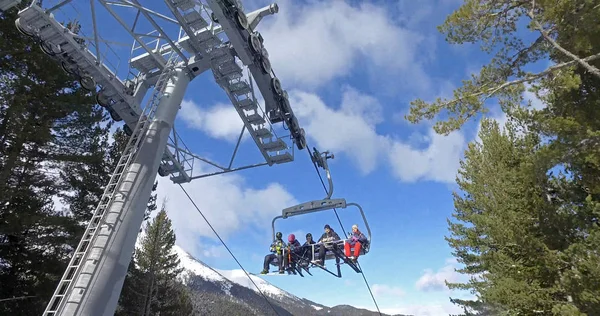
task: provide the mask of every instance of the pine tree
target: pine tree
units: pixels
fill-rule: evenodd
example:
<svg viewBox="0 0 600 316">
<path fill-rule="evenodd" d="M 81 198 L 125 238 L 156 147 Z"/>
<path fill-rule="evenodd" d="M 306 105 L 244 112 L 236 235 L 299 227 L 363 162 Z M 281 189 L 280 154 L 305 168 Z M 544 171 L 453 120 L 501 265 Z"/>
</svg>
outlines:
<svg viewBox="0 0 600 316">
<path fill-rule="evenodd" d="M 63 260 L 67 255 L 64 245 L 69 243 L 69 236 L 64 227 L 74 226 L 72 221 L 54 212 L 52 197 L 58 193 L 56 173 L 47 170 L 48 159 L 55 156 L 58 148 L 51 142 L 57 139 L 54 134 L 56 121 L 67 119 L 67 115 L 75 111 L 75 104 L 89 105 L 84 95 L 57 65 L 35 47 L 31 47 L 32 42 L 17 32 L 14 26 L 15 15 L 13 10 L 0 16 L 0 74 L 2 78 L 0 90 L 0 246 L 0 298 L 34 296 L 28 299 L 7 301 L 0 304 L 0 314 L 38 315 L 43 309 L 55 286 L 55 278 L 61 274 L 65 264 Z"/>
<path fill-rule="evenodd" d="M 136 250 L 134 257 L 135 264 L 130 265 L 129 272 L 124 284 L 119 304 L 119 315 L 188 315 L 192 313 L 192 306 L 188 290 L 179 279 L 182 270 L 178 256 L 172 249 L 175 244 L 175 235 L 163 203 L 163 206 L 152 221 L 146 224 L 145 231 L 139 246 Z"/>
<path fill-rule="evenodd" d="M 64 270 L 73 248 L 78 243 L 83 231 L 82 222 L 88 220 L 101 192 L 101 184 L 107 176 L 105 169 L 108 145 L 107 140 L 110 126 L 107 122 L 107 116 L 95 102 L 91 94 L 83 90 L 75 80 L 64 72 L 56 62 L 44 54 L 31 39 L 19 33 L 14 26 L 17 11 L 12 10 L 0 14 L 0 78 L 0 207 L 0 299 L 13 297 L 34 296 L 19 300 L 3 301 L 0 305 L 0 314 L 38 315 L 44 309 Z M 65 195 L 63 200 L 69 204 L 70 214 L 55 211 L 52 198 L 68 190 L 71 195 Z"/>
<path fill-rule="evenodd" d="M 508 124 L 506 133 L 502 134 L 496 122 L 484 120 L 480 134 L 481 144 L 471 143 L 461 164 L 460 177 L 457 182 L 464 194 L 454 196 L 455 203 L 454 222 L 448 222 L 452 235 L 447 239 L 459 261 L 466 266 L 457 272 L 472 276 L 469 282 L 448 284 L 450 288 L 470 290 L 477 294 L 477 300 L 451 300 L 466 308 L 466 314 L 486 312 L 495 315 L 537 315 L 583 315 L 597 310 L 597 296 L 589 295 L 597 292 L 597 261 L 593 262 L 593 252 L 590 246 L 594 239 L 581 233 L 587 231 L 575 214 L 580 213 L 584 220 L 585 212 L 579 212 L 585 205 L 579 207 L 556 201 L 571 191 L 569 180 L 565 177 L 547 177 L 546 172 L 552 164 L 546 157 L 538 136 L 531 132 L 519 136 L 514 125 Z M 563 188 L 555 190 L 549 196 L 547 188 Z M 589 279 L 581 282 L 582 273 Z"/>
<path fill-rule="evenodd" d="M 448 119 L 436 122 L 435 130 L 443 135 L 458 129 L 468 120 L 486 111 L 486 101 L 496 98 L 502 109 L 530 137 L 544 140 L 526 152 L 518 152 L 524 143 L 513 136 L 497 137 L 488 129 L 483 147 L 470 146 L 463 168 L 469 181 L 459 179 L 459 184 L 466 193 L 465 197 L 455 197 L 457 222 L 450 224 L 454 237 L 448 240 L 456 250 L 455 255 L 468 266 L 461 272 L 483 276 L 461 287 L 473 290 L 480 298 L 474 302 L 456 302 L 493 313 L 512 313 L 531 314 L 534 309 L 549 315 L 592 315 L 600 309 L 600 255 L 597 251 L 600 247 L 600 145 L 600 94 L 597 88 L 600 83 L 600 25 L 596 22 L 600 9 L 596 1 L 485 1 L 467 0 L 461 7 L 448 17 L 440 29 L 452 44 L 473 43 L 481 44 L 482 51 L 493 55 L 488 65 L 454 92 L 454 98 L 427 103 L 421 100 L 413 101 L 408 119 L 413 122 L 433 118 L 444 110 L 448 113 Z M 522 107 L 524 83 L 528 83 L 546 108 L 536 110 Z M 485 171 L 489 164 L 496 166 L 500 158 L 484 154 L 498 146 L 506 146 L 496 154 L 506 158 L 508 154 L 517 164 L 510 167 L 503 163 L 498 171 Z M 532 64 L 546 63 L 547 58 L 555 64 L 535 74 L 527 71 Z M 504 229 L 493 229 L 499 213 L 505 222 Z M 523 25 L 527 26 L 537 38 L 530 40 Z M 515 190 L 507 189 L 508 183 L 514 183 Z M 510 240 L 515 236 L 521 236 L 518 243 Z M 477 184 L 471 184 L 473 177 L 478 179 Z M 529 218 L 523 214 L 525 210 L 531 213 Z M 511 269 L 503 268 L 501 264 L 510 265 Z"/>
<path fill-rule="evenodd" d="M 456 222 L 449 222 L 452 236 L 447 239 L 459 261 L 466 266 L 458 272 L 474 276 L 467 284 L 449 284 L 450 288 L 475 290 L 481 299 L 475 302 L 454 300 L 454 302 L 478 311 L 484 306 L 496 313 L 511 310 L 516 305 L 521 313 L 529 314 L 538 306 L 527 301 L 528 293 L 538 293 L 540 289 L 534 284 L 528 284 L 527 280 L 534 272 L 540 246 L 532 231 L 537 211 L 533 203 L 536 192 L 535 176 L 530 168 L 532 149 L 536 145 L 535 141 L 518 139 L 511 130 L 507 135 L 502 135 L 496 122 L 484 120 L 480 131 L 481 144 L 471 143 L 462 162 L 457 183 L 465 195 L 461 197 L 456 193 L 454 197 Z"/>
<path fill-rule="evenodd" d="M 565 288 L 565 295 L 578 308 L 574 308 L 571 304 L 556 307 L 556 313 L 563 315 L 579 315 L 584 312 L 591 316 L 600 309 L 600 244 L 600 227 L 598 223 L 600 216 L 600 143 L 600 114 L 597 109 L 600 105 L 600 93 L 597 88 L 600 84 L 600 78 L 582 67 L 578 67 L 563 78 L 565 84 L 556 86 L 542 96 L 547 107 L 537 112 L 520 114 L 530 123 L 530 129 L 549 139 L 547 144 L 538 155 L 552 166 L 561 168 L 560 173 L 550 175 L 548 190 L 552 192 L 551 199 L 557 210 L 556 218 L 567 225 L 557 232 L 563 237 L 556 246 L 561 255 L 561 275 L 560 282 Z"/>
</svg>

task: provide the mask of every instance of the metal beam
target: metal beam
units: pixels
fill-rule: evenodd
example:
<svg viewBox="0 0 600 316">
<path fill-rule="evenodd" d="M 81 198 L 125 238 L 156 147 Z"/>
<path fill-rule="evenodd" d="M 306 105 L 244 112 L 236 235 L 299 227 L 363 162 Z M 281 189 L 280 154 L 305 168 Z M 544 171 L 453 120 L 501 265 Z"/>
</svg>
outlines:
<svg viewBox="0 0 600 316">
<path fill-rule="evenodd" d="M 97 60 L 98 64 L 102 63 L 99 45 L 97 23 L 95 11 L 95 6 L 94 4 L 95 0 L 90 0 L 90 4 L 92 19 L 94 40 L 96 51 Z"/>
<path fill-rule="evenodd" d="M 262 163 L 261 163 L 234 168 L 230 169 L 226 169 L 221 171 L 210 173 L 205 174 L 197 176 L 194 176 L 190 177 L 192 181 L 193 180 L 208 177 L 218 175 L 244 170 L 263 166 L 268 165 L 268 163 L 264 162 Z"/>
<path fill-rule="evenodd" d="M 131 30 L 129 29 L 127 25 L 117 13 L 108 5 L 108 1 L 104 0 L 98 0 L 117 21 L 122 27 L 126 29 L 129 34 L 137 41 L 158 64 L 161 71 L 165 66 L 165 62 L 163 58 L 158 56 Z"/>
<path fill-rule="evenodd" d="M 63 0 L 54 6 L 44 11 L 47 13 L 50 13 L 69 3 L 73 0 Z M 94 0 L 90 0 L 92 1 Z"/>
<path fill-rule="evenodd" d="M 179 24 L 179 22 L 175 19 L 173 19 L 169 17 L 144 7 L 138 3 L 133 3 L 129 1 L 121 0 L 120 2 L 112 1 L 104 1 L 108 4 L 114 6 L 128 7 L 135 8 L 143 12 L 154 15 L 167 21 L 175 24 Z"/>
<path fill-rule="evenodd" d="M 146 10 L 139 9 L 142 13 L 148 20 L 159 32 L 161 34 L 165 35 L 166 39 L 182 60 L 187 64 L 189 60 L 177 46 L 168 36 L 164 30 L 159 26 L 149 14 Z M 137 0 L 134 0 L 136 5 L 141 6 Z"/>
</svg>

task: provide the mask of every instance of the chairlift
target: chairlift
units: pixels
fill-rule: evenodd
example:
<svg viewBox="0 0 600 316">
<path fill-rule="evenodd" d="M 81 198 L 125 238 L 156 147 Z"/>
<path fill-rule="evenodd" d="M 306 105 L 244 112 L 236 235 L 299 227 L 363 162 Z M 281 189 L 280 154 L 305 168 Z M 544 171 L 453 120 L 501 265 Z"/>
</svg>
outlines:
<svg viewBox="0 0 600 316">
<path fill-rule="evenodd" d="M 275 242 L 276 229 L 275 231 L 275 222 L 279 219 L 286 219 L 290 217 L 335 209 L 345 209 L 349 206 L 357 207 L 362 217 L 367 233 L 368 242 L 361 247 L 360 255 L 365 255 L 369 252 L 371 241 L 371 231 L 363 209 L 358 203 L 348 203 L 344 198 L 331 198 L 334 189 L 333 182 L 329 168 L 326 160 L 335 157 L 328 152 L 319 153 L 315 147 L 314 151 L 311 155 L 312 160 L 315 165 L 324 169 L 328 180 L 329 186 L 328 194 L 324 199 L 311 201 L 286 208 L 282 210 L 282 215 L 275 217 L 272 221 L 272 238 Z M 303 246 L 303 255 L 299 255 L 295 253 L 290 254 L 286 254 L 287 249 L 285 249 L 283 255 L 292 255 L 296 265 L 289 271 L 293 274 L 297 274 L 303 276 L 302 272 L 304 271 L 311 275 L 309 271 L 309 267 L 317 267 L 339 278 L 342 277 L 340 265 L 346 264 L 358 273 L 362 272 L 358 265 L 349 258 L 345 256 L 344 247 L 348 239 L 342 238 L 341 240 L 325 243 L 326 249 L 325 256 L 323 263 L 336 259 L 336 274 L 325 267 L 315 263 L 318 255 L 318 251 L 321 244 L 313 244 L 309 246 Z M 277 267 L 278 263 L 271 263 Z"/>
</svg>

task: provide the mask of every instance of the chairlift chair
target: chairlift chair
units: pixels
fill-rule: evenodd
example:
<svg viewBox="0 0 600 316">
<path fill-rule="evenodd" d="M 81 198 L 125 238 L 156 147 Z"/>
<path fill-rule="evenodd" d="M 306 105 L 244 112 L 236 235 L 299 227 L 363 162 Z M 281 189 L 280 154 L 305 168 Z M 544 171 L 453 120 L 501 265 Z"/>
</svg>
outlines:
<svg viewBox="0 0 600 316">
<path fill-rule="evenodd" d="M 325 211 L 333 209 L 345 209 L 349 206 L 356 207 L 359 211 L 363 220 L 366 229 L 368 242 L 361 248 L 360 254 L 365 255 L 369 252 L 371 243 L 371 231 L 363 209 L 358 203 L 347 203 L 345 199 L 341 198 L 333 199 L 331 197 L 334 189 L 333 182 L 327 162 L 327 159 L 335 157 L 328 152 L 320 153 L 313 147 L 314 152 L 311 156 L 314 164 L 325 170 L 329 184 L 329 188 L 327 196 L 323 199 L 310 201 L 283 209 L 282 215 L 275 217 L 272 221 L 272 237 L 275 242 L 275 222 L 279 219 L 286 219 L 293 216 L 297 216 L 311 213 Z M 310 267 L 318 267 L 335 276 L 342 278 L 340 265 L 346 264 L 352 268 L 355 272 L 360 273 L 362 272 L 358 265 L 349 258 L 345 256 L 344 249 L 345 243 L 347 243 L 347 239 L 342 239 L 337 241 L 325 243 L 326 247 L 324 262 L 335 259 L 336 263 L 337 273 L 332 272 L 325 267 L 314 263 L 316 259 L 316 254 L 321 244 L 314 244 L 310 245 L 311 251 L 310 265 L 306 267 L 305 272 Z M 310 258 L 298 258 L 303 261 Z"/>
</svg>

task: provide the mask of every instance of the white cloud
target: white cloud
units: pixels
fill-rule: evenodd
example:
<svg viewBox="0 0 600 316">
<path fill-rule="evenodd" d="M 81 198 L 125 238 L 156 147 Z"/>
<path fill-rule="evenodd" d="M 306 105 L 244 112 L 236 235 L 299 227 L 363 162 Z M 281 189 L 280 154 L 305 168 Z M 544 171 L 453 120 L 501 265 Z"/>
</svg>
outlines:
<svg viewBox="0 0 600 316">
<path fill-rule="evenodd" d="M 243 125 L 238 113 L 231 104 L 227 104 L 219 103 L 207 109 L 202 108 L 192 100 L 184 100 L 181 104 L 181 108 L 178 117 L 182 119 L 188 127 L 202 131 L 214 138 L 226 140 L 232 142 L 237 141 Z"/>
<path fill-rule="evenodd" d="M 357 91 L 347 88 L 343 93 L 342 104 L 339 110 L 334 110 L 326 106 L 322 100 L 315 94 L 293 90 L 290 94 L 290 99 L 295 108 L 295 112 L 307 134 L 317 142 L 319 148 L 329 150 L 335 153 L 344 152 L 358 164 L 360 170 L 365 174 L 371 172 L 375 169 L 380 154 L 380 150 L 384 145 L 386 139 L 376 133 L 374 124 L 370 124 L 361 114 L 364 113 L 374 121 L 380 121 L 376 116 L 381 107 L 377 101 L 367 97 L 351 98 L 350 95 L 359 95 Z"/>
<path fill-rule="evenodd" d="M 426 137 L 429 141 L 428 147 L 424 149 L 416 149 L 402 142 L 392 142 L 388 153 L 390 162 L 395 176 L 401 180 L 407 182 L 411 182 L 419 180 L 430 180 L 449 183 L 454 181 L 459 165 L 459 161 L 462 156 L 465 144 L 465 138 L 461 132 L 454 132 L 446 136 L 440 135 L 431 129 Z"/>
<path fill-rule="evenodd" d="M 225 246 L 219 245 L 207 245 L 203 243 L 200 244 L 201 252 L 201 258 L 222 258 L 228 256 L 229 256 L 229 254 L 224 247 Z M 198 245 L 196 245 L 196 248 L 198 248 Z"/>
<path fill-rule="evenodd" d="M 402 297 L 406 294 L 404 290 L 398 287 L 381 284 L 373 284 L 371 287 L 374 295 L 377 297 L 392 297 L 398 299 L 396 298 Z"/>
<path fill-rule="evenodd" d="M 345 84 L 341 89 L 341 104 L 336 108 L 328 107 L 319 96 L 313 93 L 297 90 L 290 90 L 290 101 L 298 118 L 308 137 L 315 141 L 318 148 L 336 153 L 345 153 L 356 165 L 363 175 L 371 173 L 382 163 L 387 163 L 396 177 L 401 181 L 410 182 L 421 180 L 429 180 L 450 183 L 454 181 L 466 140 L 461 132 L 455 132 L 447 136 L 437 135 L 429 125 L 427 135 L 417 132 L 410 134 L 406 140 L 401 140 L 392 135 L 385 135 L 377 133 L 377 126 L 384 122 L 383 107 L 375 97 L 363 93 Z M 218 104 L 205 111 L 192 101 L 186 100 L 182 104 L 180 117 L 191 127 L 202 131 L 214 138 L 233 142 L 237 140 L 242 124 L 238 115 L 231 105 Z"/>
<path fill-rule="evenodd" d="M 396 307 L 382 308 L 380 312 L 392 315 L 399 314 L 407 315 L 430 316 L 443 316 L 454 315 L 462 313 L 463 311 L 461 308 L 449 302 L 440 303 L 436 302 L 435 303 L 425 304 L 416 304 L 400 306 Z"/>
<path fill-rule="evenodd" d="M 424 273 L 418 280 L 415 285 L 418 290 L 423 291 L 438 291 L 442 290 L 447 289 L 445 282 L 454 282 L 458 281 L 461 275 L 453 270 L 456 268 L 456 259 L 448 259 L 445 266 L 444 266 L 436 272 L 431 269 L 425 269 Z"/>
<path fill-rule="evenodd" d="M 409 0 L 397 0 L 397 7 L 399 14 L 398 18 L 404 26 L 405 25 L 411 29 L 426 29 L 430 32 L 440 33 L 435 27 L 435 26 L 442 23 L 447 16 L 463 4 L 463 0 L 421 0 L 417 1 Z M 460 45 L 452 45 L 456 47 Z M 431 22 L 435 20 L 434 24 Z"/>
<path fill-rule="evenodd" d="M 431 129 L 425 138 L 428 143 L 425 149 L 415 148 L 409 144 L 412 140 L 405 142 L 388 135 L 377 134 L 376 126 L 383 121 L 381 111 L 382 107 L 376 99 L 365 95 L 352 88 L 344 87 L 342 93 L 342 103 L 337 111 L 327 106 L 317 95 L 299 91 L 292 91 L 289 96 L 295 107 L 295 112 L 310 138 L 316 141 L 318 147 L 326 149 L 335 153 L 342 152 L 346 154 L 356 163 L 363 174 L 367 174 L 373 171 L 382 160 L 387 162 L 391 167 L 395 176 L 402 181 L 431 180 L 443 182 L 453 182 L 465 144 L 465 139 L 459 131 L 447 136 L 438 135 Z M 416 138 L 412 134 L 411 139 Z"/>
<path fill-rule="evenodd" d="M 282 208 L 299 203 L 284 187 L 277 183 L 271 183 L 259 188 L 250 188 L 241 176 L 234 174 L 229 174 L 210 177 L 193 181 L 183 186 L 217 232 L 225 240 L 231 235 L 239 231 L 246 231 L 246 226 L 250 226 L 257 231 L 267 231 L 273 217 L 280 214 Z M 158 201 L 162 201 L 164 197 L 168 197 L 167 205 L 168 215 L 172 221 L 177 237 L 177 243 L 183 248 L 200 257 L 207 256 L 218 256 L 222 251 L 219 247 L 203 244 L 199 239 L 203 237 L 215 240 L 215 235 L 179 187 L 171 182 L 168 178 L 160 178 L 157 190 L 158 196 Z"/>
<path fill-rule="evenodd" d="M 393 22 L 389 8 L 366 3 L 354 6 L 340 0 L 317 2 L 312 2 L 308 5 L 289 0 L 277 1 L 280 8 L 278 15 L 266 18 L 257 28 L 263 35 L 270 59 L 284 85 L 299 85 L 305 88 L 317 88 L 329 82 L 333 79 L 349 75 L 354 65 L 367 63 L 380 71 L 410 71 L 415 77 L 423 73 L 416 61 L 419 44 L 423 41 L 423 37 L 414 32 L 400 27 Z"/>
</svg>

